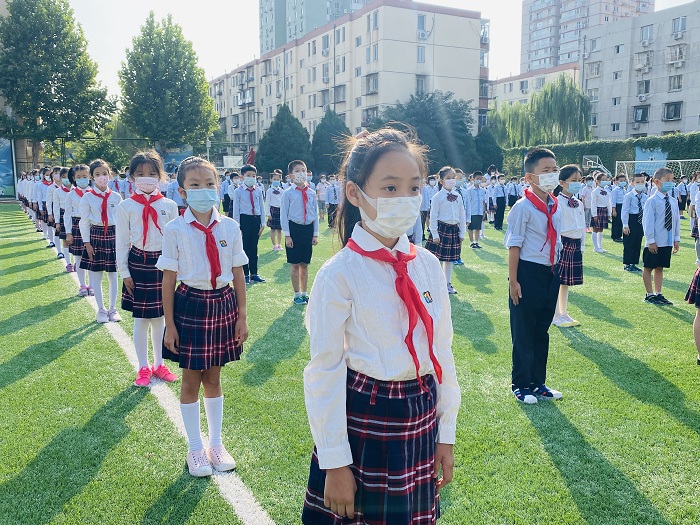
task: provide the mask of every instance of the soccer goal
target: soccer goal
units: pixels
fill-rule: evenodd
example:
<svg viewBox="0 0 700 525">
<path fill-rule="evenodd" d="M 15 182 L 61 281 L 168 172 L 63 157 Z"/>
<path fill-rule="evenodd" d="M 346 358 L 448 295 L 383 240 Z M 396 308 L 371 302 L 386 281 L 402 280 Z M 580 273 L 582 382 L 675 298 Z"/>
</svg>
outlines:
<svg viewBox="0 0 700 525">
<path fill-rule="evenodd" d="M 645 173 L 651 175 L 659 168 L 668 168 L 673 172 L 676 179 L 680 179 L 682 176 L 686 176 L 690 179 L 695 172 L 700 170 L 700 159 L 676 160 L 657 160 L 651 159 L 643 161 L 616 161 L 616 167 L 615 171 L 616 175 L 625 175 L 629 179 L 636 173 Z"/>
</svg>

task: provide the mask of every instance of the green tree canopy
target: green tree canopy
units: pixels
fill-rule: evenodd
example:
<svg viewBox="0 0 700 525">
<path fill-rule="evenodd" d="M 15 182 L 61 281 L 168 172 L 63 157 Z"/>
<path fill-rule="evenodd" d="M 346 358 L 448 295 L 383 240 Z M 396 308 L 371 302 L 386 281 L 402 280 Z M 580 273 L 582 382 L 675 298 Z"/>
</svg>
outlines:
<svg viewBox="0 0 700 525">
<path fill-rule="evenodd" d="M 123 105 L 122 118 L 125 124 L 140 136 L 159 143 L 165 152 L 169 146 L 192 145 L 203 143 L 217 127 L 217 118 L 203 69 L 198 66 L 197 57 L 190 42 L 184 38 L 181 27 L 174 23 L 171 15 L 157 24 L 152 10 L 139 34 L 133 40 L 132 47 L 127 53 L 119 74 Z"/>
<path fill-rule="evenodd" d="M 11 134 L 32 139 L 35 144 L 61 137 L 80 137 L 84 133 L 100 129 L 115 110 L 115 103 L 107 97 L 107 90 L 96 82 L 97 65 L 87 54 L 87 43 L 81 26 L 75 22 L 73 12 L 66 0 L 14 0 L 7 5 L 9 15 L 0 19 L 0 93 L 12 111 L 12 115 L 0 115 L 0 133 L 6 136 Z M 40 147 L 34 147 L 34 163 L 37 164 Z"/>
<path fill-rule="evenodd" d="M 314 168 L 317 172 L 329 174 L 338 172 L 340 163 L 342 162 L 345 150 L 343 140 L 352 134 L 345 124 L 335 111 L 329 109 L 326 113 L 315 130 L 311 146 L 311 153 L 314 159 Z"/>
<path fill-rule="evenodd" d="M 299 120 L 294 117 L 285 103 L 280 108 L 276 116 L 265 133 L 260 140 L 259 147 L 256 153 L 256 165 L 261 172 L 270 172 L 277 168 L 282 169 L 284 173 L 289 162 L 296 159 L 304 161 L 309 168 L 313 168 L 313 160 L 309 138 L 309 134 Z"/>
<path fill-rule="evenodd" d="M 492 164 L 496 165 L 496 166 L 500 171 L 503 166 L 503 160 L 504 156 L 503 151 L 496 140 L 490 128 L 484 127 L 475 138 L 475 146 L 485 168 Z"/>
</svg>

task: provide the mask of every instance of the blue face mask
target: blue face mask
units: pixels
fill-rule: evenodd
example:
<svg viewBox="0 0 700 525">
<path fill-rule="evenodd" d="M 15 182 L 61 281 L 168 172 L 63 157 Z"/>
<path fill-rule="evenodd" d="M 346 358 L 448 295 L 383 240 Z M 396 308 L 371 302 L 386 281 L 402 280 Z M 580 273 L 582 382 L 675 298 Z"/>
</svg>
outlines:
<svg viewBox="0 0 700 525">
<path fill-rule="evenodd" d="M 610 185 L 610 181 L 601 181 L 600 184 L 601 187 L 604 188 L 608 187 Z"/>
<path fill-rule="evenodd" d="M 666 181 L 662 183 L 661 188 L 662 193 L 666 193 L 672 190 L 676 187 L 675 183 L 671 181 Z"/>
<path fill-rule="evenodd" d="M 313 176 L 311 176 L 307 175 L 307 180 L 308 182 L 312 182 L 313 178 Z"/>
<path fill-rule="evenodd" d="M 79 178 L 81 179 L 76 179 L 76 184 L 80 189 L 84 189 L 88 187 L 90 183 L 90 180 L 86 178 Z"/>
<path fill-rule="evenodd" d="M 568 188 L 569 193 L 574 194 L 576 194 L 580 192 L 582 188 L 582 183 L 580 182 L 573 182 L 569 183 Z"/>
<path fill-rule="evenodd" d="M 61 181 L 63 185 L 67 187 L 70 186 L 70 182 L 68 178 L 62 178 Z"/>
<path fill-rule="evenodd" d="M 595 184 L 594 183 L 593 181 L 589 181 L 585 184 L 589 187 L 591 187 Z"/>
<path fill-rule="evenodd" d="M 627 186 L 627 182 L 623 181 L 622 181 L 618 183 L 621 188 L 625 188 Z"/>
<path fill-rule="evenodd" d="M 187 204 L 194 210 L 200 213 L 206 213 L 219 203 L 219 194 L 217 189 L 202 188 L 204 189 L 192 189 L 186 190 L 187 193 L 186 198 Z"/>
<path fill-rule="evenodd" d="M 276 188 L 280 187 L 281 184 L 280 181 L 272 181 L 272 183 L 271 183 L 274 188 Z"/>
</svg>

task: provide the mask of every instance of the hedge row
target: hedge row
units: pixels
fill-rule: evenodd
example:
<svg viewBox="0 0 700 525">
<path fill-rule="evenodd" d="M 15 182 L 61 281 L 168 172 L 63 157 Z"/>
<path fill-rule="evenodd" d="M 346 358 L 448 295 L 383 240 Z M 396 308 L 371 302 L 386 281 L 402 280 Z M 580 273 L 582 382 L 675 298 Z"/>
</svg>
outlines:
<svg viewBox="0 0 700 525">
<path fill-rule="evenodd" d="M 667 153 L 667 158 L 676 160 L 700 158 L 700 132 L 677 134 L 662 136 L 650 136 L 619 141 L 615 140 L 603 140 L 542 146 L 551 149 L 556 155 L 559 166 L 572 163 L 581 165 L 584 155 L 597 155 L 605 167 L 614 173 L 616 161 L 626 161 L 635 160 L 636 147 L 647 149 L 659 149 Z M 522 161 L 527 148 L 504 149 L 503 171 L 510 174 L 522 174 Z"/>
</svg>

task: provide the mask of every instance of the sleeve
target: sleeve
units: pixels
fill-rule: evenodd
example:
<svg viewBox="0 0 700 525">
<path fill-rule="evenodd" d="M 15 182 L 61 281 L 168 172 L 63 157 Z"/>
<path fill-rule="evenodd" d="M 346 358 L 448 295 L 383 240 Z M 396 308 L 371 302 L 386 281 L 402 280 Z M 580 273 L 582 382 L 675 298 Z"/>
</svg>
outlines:
<svg viewBox="0 0 700 525">
<path fill-rule="evenodd" d="M 155 266 L 162 271 L 167 270 L 177 272 L 179 268 L 179 253 L 177 241 L 177 230 L 172 222 L 163 229 L 162 251 Z"/>
<path fill-rule="evenodd" d="M 116 260 L 118 272 L 123 279 L 131 276 L 128 268 L 128 259 L 131 246 L 130 237 L 130 224 L 128 211 L 125 206 L 124 201 L 116 207 L 114 221 L 115 219 L 116 254 Z"/>
<path fill-rule="evenodd" d="M 526 214 L 524 213 L 525 207 L 521 200 L 511 208 L 507 218 L 508 227 L 504 239 L 505 248 L 518 247 L 522 248 L 524 240 L 527 223 Z"/>
<path fill-rule="evenodd" d="M 231 217 L 240 225 L 240 206 L 237 192 L 233 192 L 233 195 L 229 194 L 231 197 L 231 204 L 230 202 L 231 210 Z"/>
<path fill-rule="evenodd" d="M 166 198 L 173 200 L 173 186 L 171 182 L 170 184 L 168 184 L 166 191 Z"/>
<path fill-rule="evenodd" d="M 52 208 L 54 211 L 55 215 L 55 219 L 58 219 L 58 215 L 60 214 L 60 194 L 64 192 L 62 191 L 56 191 L 54 190 L 52 197 Z"/>
<path fill-rule="evenodd" d="M 288 211 L 290 204 L 290 198 L 288 194 L 290 190 L 286 190 L 282 195 L 280 207 L 280 219 L 282 232 L 285 237 L 290 235 L 289 230 L 289 222 Z"/>
<path fill-rule="evenodd" d="M 413 236 L 414 244 L 418 245 L 422 245 L 422 240 L 423 232 L 422 223 L 420 214 L 419 214 L 413 227 L 411 235 Z"/>
<path fill-rule="evenodd" d="M 460 239 L 463 240 L 466 234 L 466 213 L 464 203 L 461 194 L 458 194 L 459 204 L 460 204 L 459 209 L 459 217 Z"/>
<path fill-rule="evenodd" d="M 590 196 L 590 208 L 592 212 L 592 216 L 597 216 L 597 195 L 595 190 L 592 190 Z"/>
<path fill-rule="evenodd" d="M 80 216 L 79 227 L 81 234 L 82 239 L 84 243 L 90 243 L 90 228 L 91 226 L 89 217 L 90 215 L 90 206 L 87 193 L 81 200 L 79 206 Z"/>
<path fill-rule="evenodd" d="M 440 193 L 438 192 L 431 198 L 430 202 L 430 206 L 431 214 L 430 212 L 429 230 L 433 239 L 439 238 L 438 229 L 438 220 L 440 201 Z"/>
<path fill-rule="evenodd" d="M 266 211 L 263 196 L 264 191 L 262 190 L 258 192 L 258 199 L 259 201 L 258 208 L 260 211 L 260 217 L 261 227 L 263 228 L 265 227 L 266 219 Z"/>
<path fill-rule="evenodd" d="M 655 234 L 655 210 L 653 204 L 653 199 L 649 198 L 646 202 L 644 206 L 643 221 L 643 229 L 646 240 L 646 246 L 656 243 Z"/>
<path fill-rule="evenodd" d="M 243 249 L 242 234 L 238 223 L 234 222 L 232 225 L 231 237 L 232 245 L 232 268 L 244 266 L 244 265 L 248 264 L 249 260 Z"/>
<path fill-rule="evenodd" d="M 608 214 L 611 215 L 614 207 L 613 200 L 613 196 L 612 192 L 608 192 L 607 198 L 608 196 L 607 204 L 608 210 Z"/>
<path fill-rule="evenodd" d="M 317 196 L 315 192 L 314 193 L 314 201 L 313 203 L 315 211 L 314 227 L 314 231 L 313 235 L 314 237 L 318 237 L 319 233 L 319 218 L 318 207 Z"/>
<path fill-rule="evenodd" d="M 50 186 L 46 189 L 46 202 L 48 216 L 53 215 L 53 194 L 54 193 L 53 188 L 54 190 L 53 186 L 54 185 Z"/>
<path fill-rule="evenodd" d="M 235 190 L 238 189 L 232 184 L 230 184 L 227 190 L 228 196 L 229 194 L 230 199 L 234 199 Z"/>
<path fill-rule="evenodd" d="M 461 193 L 463 198 L 463 202 L 465 210 L 465 218 L 466 222 L 470 222 L 471 221 L 471 217 L 473 214 L 471 208 L 471 204 L 468 190 L 462 193 Z"/>
<path fill-rule="evenodd" d="M 630 209 L 631 193 L 629 193 L 624 196 L 621 213 L 621 218 L 623 229 L 629 227 L 629 213 Z"/>
<path fill-rule="evenodd" d="M 347 434 L 346 405 L 346 382 L 347 366 L 344 357 L 344 337 L 346 324 L 351 314 L 352 306 L 351 294 L 342 277 L 328 276 L 328 266 L 320 269 L 312 288 L 306 314 L 306 327 L 310 335 L 310 360 L 304 371 L 304 396 L 312 437 L 317 450 L 320 468 L 325 470 L 353 464 L 353 460 Z"/>
<path fill-rule="evenodd" d="M 268 217 L 270 216 L 270 202 L 271 192 L 272 188 L 271 187 L 267 189 L 265 196 L 265 216 Z"/>
<path fill-rule="evenodd" d="M 673 234 L 673 242 L 680 242 L 681 238 L 680 237 L 680 214 L 678 200 L 673 205 L 674 209 Z"/>
<path fill-rule="evenodd" d="M 70 192 L 66 197 L 65 212 L 63 218 L 63 223 L 66 234 L 71 233 L 72 229 L 72 216 L 73 214 L 72 197 Z"/>
</svg>

